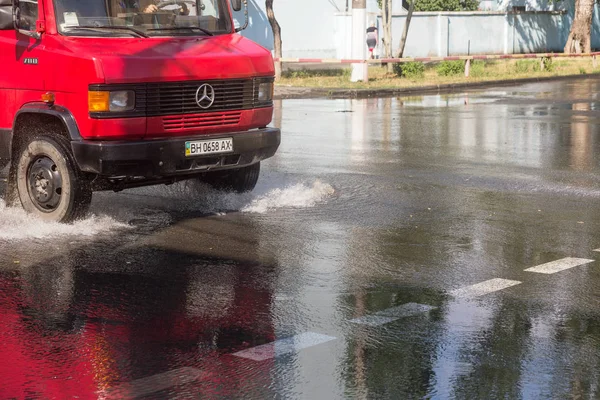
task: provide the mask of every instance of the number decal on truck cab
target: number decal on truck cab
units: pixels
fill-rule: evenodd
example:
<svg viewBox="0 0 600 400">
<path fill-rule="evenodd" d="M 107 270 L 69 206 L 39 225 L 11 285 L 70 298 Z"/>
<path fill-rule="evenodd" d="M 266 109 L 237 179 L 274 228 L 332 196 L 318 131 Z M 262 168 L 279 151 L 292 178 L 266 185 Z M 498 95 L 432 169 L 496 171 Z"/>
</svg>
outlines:
<svg viewBox="0 0 600 400">
<path fill-rule="evenodd" d="M 25 58 L 23 62 L 28 65 L 38 65 L 38 58 Z"/>
</svg>

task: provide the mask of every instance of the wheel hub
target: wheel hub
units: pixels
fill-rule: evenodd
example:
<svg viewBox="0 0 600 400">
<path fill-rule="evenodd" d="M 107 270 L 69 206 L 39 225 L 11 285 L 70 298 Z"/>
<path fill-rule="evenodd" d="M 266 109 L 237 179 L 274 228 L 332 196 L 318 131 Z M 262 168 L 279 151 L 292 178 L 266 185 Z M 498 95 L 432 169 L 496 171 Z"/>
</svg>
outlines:
<svg viewBox="0 0 600 400">
<path fill-rule="evenodd" d="M 37 208 L 43 211 L 52 211 L 59 205 L 62 193 L 62 177 L 54 161 L 47 157 L 43 156 L 36 159 L 30 166 L 28 185 L 30 197 Z"/>
</svg>

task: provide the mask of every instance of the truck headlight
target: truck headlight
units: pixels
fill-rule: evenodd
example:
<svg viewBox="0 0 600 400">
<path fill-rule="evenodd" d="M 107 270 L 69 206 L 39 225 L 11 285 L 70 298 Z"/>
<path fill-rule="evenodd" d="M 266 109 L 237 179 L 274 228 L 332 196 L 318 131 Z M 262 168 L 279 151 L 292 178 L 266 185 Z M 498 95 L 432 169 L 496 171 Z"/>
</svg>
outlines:
<svg viewBox="0 0 600 400">
<path fill-rule="evenodd" d="M 254 83 L 254 90 L 255 88 L 254 97 L 254 107 L 256 108 L 273 106 L 274 79 L 275 78 L 269 77 L 262 78 L 255 78 Z"/>
<path fill-rule="evenodd" d="M 260 82 L 258 88 L 258 100 L 260 103 L 264 103 L 271 102 L 273 99 L 273 95 L 274 87 L 273 82 Z"/>
<path fill-rule="evenodd" d="M 88 91 L 88 104 L 90 112 L 123 112 L 135 110 L 135 91 Z"/>
</svg>

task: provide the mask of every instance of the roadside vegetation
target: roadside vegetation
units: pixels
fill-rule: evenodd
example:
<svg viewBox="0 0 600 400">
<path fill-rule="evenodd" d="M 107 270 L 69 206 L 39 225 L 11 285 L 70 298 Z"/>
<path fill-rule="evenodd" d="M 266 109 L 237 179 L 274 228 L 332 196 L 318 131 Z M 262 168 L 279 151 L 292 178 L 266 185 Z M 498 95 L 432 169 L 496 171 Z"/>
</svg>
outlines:
<svg viewBox="0 0 600 400">
<path fill-rule="evenodd" d="M 465 61 L 447 61 L 436 63 L 427 63 L 413 62 L 394 65 L 392 74 L 385 66 L 370 66 L 369 71 L 369 82 L 350 82 L 350 68 L 331 70 L 312 70 L 304 69 L 284 72 L 281 80 L 277 81 L 279 86 L 289 86 L 323 88 L 338 88 L 371 89 L 395 88 L 440 85 L 458 83 L 479 82 L 544 77 L 553 77 L 600 73 L 600 66 L 594 69 L 591 58 L 579 59 L 544 59 L 541 63 L 540 59 L 514 60 L 492 60 L 486 61 L 476 60 L 471 63 L 470 76 L 465 78 Z"/>
</svg>

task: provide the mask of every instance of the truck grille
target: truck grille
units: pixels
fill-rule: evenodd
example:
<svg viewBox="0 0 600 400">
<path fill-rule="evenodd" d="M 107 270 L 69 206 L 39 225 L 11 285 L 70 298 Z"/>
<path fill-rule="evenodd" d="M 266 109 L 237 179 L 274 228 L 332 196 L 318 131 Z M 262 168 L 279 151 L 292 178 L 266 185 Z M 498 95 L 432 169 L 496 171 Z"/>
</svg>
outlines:
<svg viewBox="0 0 600 400">
<path fill-rule="evenodd" d="M 239 80 L 197 81 L 191 81 L 172 83 L 157 83 L 147 84 L 143 94 L 139 93 L 140 97 L 145 97 L 146 116 L 156 116 L 190 114 L 214 113 L 219 111 L 252 109 L 254 107 L 255 95 L 253 79 L 241 79 Z M 211 107 L 205 111 L 199 107 L 196 101 L 196 93 L 202 84 L 209 84 L 213 87 L 215 94 L 215 100 Z"/>
<path fill-rule="evenodd" d="M 169 117 L 163 117 L 163 127 L 165 131 L 190 129 L 205 128 L 213 128 L 230 126 L 234 126 L 239 123 L 241 116 L 241 112 L 237 111 L 232 112 L 210 113 L 196 115 Z"/>
</svg>

